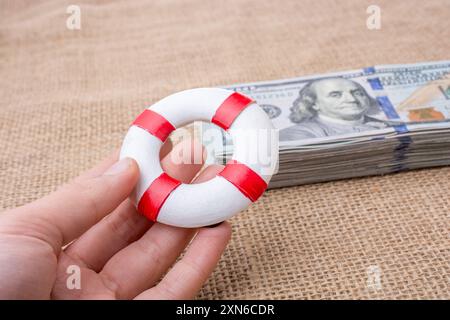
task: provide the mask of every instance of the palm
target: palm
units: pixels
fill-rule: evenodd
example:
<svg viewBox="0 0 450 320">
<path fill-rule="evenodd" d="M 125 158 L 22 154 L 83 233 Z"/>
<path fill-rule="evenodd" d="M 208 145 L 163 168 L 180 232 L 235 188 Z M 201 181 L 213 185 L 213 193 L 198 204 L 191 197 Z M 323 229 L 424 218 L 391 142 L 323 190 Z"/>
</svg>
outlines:
<svg viewBox="0 0 450 320">
<path fill-rule="evenodd" d="M 48 299 L 56 277 L 56 273 L 58 262 L 57 257 L 51 245 L 35 236 L 36 232 L 31 229 L 18 227 L 10 231 L 3 222 L 7 216 L 3 214 L 0 220 L 2 227 L 0 234 L 0 270 L 3 294 L 8 293 L 7 298 L 14 299 L 28 298 L 43 299 Z"/>
</svg>

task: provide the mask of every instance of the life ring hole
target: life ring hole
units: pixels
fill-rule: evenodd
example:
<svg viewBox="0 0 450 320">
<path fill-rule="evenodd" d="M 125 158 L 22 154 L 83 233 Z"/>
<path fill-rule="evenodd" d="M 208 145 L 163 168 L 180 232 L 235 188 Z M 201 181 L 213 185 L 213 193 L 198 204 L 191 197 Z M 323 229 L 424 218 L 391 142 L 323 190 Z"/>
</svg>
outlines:
<svg viewBox="0 0 450 320">
<path fill-rule="evenodd" d="M 187 184 L 200 183 L 213 179 L 223 168 L 228 157 L 232 157 L 231 150 L 227 153 L 225 149 L 225 145 L 229 148 L 232 144 L 231 136 L 224 130 L 214 124 L 204 121 L 194 121 L 173 131 L 160 149 L 160 156 L 161 166 L 166 173 L 173 178 Z M 224 139 L 228 139 L 228 143 L 224 144 Z"/>
</svg>

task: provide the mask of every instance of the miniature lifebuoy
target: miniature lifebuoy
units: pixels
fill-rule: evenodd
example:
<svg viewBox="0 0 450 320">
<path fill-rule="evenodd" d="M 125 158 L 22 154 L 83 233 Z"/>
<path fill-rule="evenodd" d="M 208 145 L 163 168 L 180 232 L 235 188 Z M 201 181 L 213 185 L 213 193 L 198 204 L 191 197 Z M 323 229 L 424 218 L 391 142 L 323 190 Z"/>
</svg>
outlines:
<svg viewBox="0 0 450 320">
<path fill-rule="evenodd" d="M 234 91 L 216 88 L 199 88 L 179 92 L 169 96 L 152 105 L 136 118 L 129 129 L 124 139 L 119 158 L 129 157 L 136 160 L 140 169 L 140 178 L 131 198 L 139 212 L 151 220 L 178 227 L 197 227 L 215 224 L 225 220 L 245 209 L 262 195 L 271 179 L 272 173 L 267 171 L 267 164 L 262 164 L 248 156 L 248 150 L 252 149 L 249 141 L 240 129 L 266 131 L 268 135 L 274 127 L 265 112 L 251 99 Z M 159 155 L 160 148 L 173 130 L 194 121 L 206 121 L 214 123 L 230 133 L 233 140 L 234 153 L 232 158 L 218 175 L 212 179 L 198 184 L 185 184 L 171 177 L 161 169 Z M 272 164 L 278 160 L 278 151 L 269 151 Z"/>
</svg>

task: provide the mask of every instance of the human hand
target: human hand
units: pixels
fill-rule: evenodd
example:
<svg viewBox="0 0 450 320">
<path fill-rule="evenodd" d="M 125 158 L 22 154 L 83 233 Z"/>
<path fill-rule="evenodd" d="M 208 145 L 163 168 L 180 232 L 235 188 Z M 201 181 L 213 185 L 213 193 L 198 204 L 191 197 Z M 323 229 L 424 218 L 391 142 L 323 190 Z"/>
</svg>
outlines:
<svg viewBox="0 0 450 320">
<path fill-rule="evenodd" d="M 127 158 L 117 163 L 118 151 L 97 166 L 81 175 L 51 194 L 31 203 L 0 214 L 0 299 L 188 299 L 194 297 L 212 272 L 231 236 L 231 226 L 226 222 L 212 228 L 184 229 L 151 222 L 137 212 L 128 197 L 138 180 L 139 170 L 135 161 Z M 175 146 L 171 152 L 171 144 L 164 145 L 161 152 L 161 165 L 171 176 L 185 183 L 206 181 L 221 170 L 221 166 L 209 166 L 194 179 L 204 163 L 182 164 L 172 161 L 172 155 L 188 150 L 193 154 L 203 149 L 192 142 L 188 148 L 182 144 Z M 70 289 L 67 284 L 69 266 L 79 266 L 81 289 Z M 187 252 L 177 263 L 173 264 L 190 242 Z"/>
</svg>

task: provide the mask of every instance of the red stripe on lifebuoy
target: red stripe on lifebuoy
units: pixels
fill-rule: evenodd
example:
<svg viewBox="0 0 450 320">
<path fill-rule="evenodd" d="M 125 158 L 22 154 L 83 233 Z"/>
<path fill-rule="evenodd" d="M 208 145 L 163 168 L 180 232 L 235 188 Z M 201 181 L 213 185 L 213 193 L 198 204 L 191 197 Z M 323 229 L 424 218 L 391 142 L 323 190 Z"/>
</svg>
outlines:
<svg viewBox="0 0 450 320">
<path fill-rule="evenodd" d="M 149 187 L 144 193 L 141 198 L 138 205 L 138 211 L 152 221 L 156 221 L 160 210 L 170 193 L 174 191 L 181 183 L 181 182 L 171 177 L 165 173 L 162 173 L 159 177 L 154 180 Z"/>
<path fill-rule="evenodd" d="M 253 101 L 249 98 L 236 92 L 232 93 L 219 107 L 211 120 L 211 122 L 219 126 L 225 130 L 228 130 L 231 125 L 239 114 Z"/>
<path fill-rule="evenodd" d="M 170 134 L 175 128 L 169 121 L 159 114 L 151 110 L 147 109 L 136 118 L 132 124 L 141 128 L 147 131 L 151 134 L 155 136 L 163 142 L 165 141 Z"/>
<path fill-rule="evenodd" d="M 253 202 L 254 202 L 263 194 L 267 187 L 267 183 L 256 173 L 246 165 L 239 162 L 235 160 L 230 160 L 225 167 L 218 175 L 221 176 L 230 182 L 235 186 L 248 198 Z"/>
</svg>

